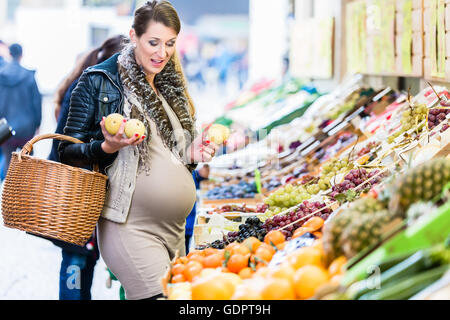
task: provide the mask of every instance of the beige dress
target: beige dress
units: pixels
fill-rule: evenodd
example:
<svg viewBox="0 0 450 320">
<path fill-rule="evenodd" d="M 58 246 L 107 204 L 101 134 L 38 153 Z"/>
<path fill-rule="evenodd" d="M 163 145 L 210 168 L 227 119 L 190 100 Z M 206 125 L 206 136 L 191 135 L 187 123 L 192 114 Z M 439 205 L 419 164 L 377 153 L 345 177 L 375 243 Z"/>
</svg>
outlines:
<svg viewBox="0 0 450 320">
<path fill-rule="evenodd" d="M 174 157 L 169 149 L 164 146 L 154 123 L 150 121 L 152 134 L 150 142 L 151 154 L 151 171 L 149 177 L 144 173 L 138 175 L 129 213 L 126 224 L 120 224 L 101 218 L 98 224 L 98 241 L 101 255 L 109 269 L 118 279 L 125 290 L 127 299 L 132 300 L 149 298 L 158 294 L 162 293 L 161 279 L 178 249 L 181 255 L 185 255 L 185 222 L 196 200 L 196 189 L 191 173 L 181 162 Z M 175 130 L 182 128 L 175 114 L 165 100 L 160 98 Z"/>
</svg>

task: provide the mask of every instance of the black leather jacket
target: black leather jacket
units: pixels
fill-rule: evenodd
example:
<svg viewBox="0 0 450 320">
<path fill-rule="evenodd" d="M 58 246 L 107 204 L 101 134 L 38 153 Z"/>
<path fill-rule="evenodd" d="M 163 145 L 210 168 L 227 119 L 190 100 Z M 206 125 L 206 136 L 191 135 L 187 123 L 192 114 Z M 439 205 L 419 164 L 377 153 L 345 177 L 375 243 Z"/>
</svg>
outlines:
<svg viewBox="0 0 450 320">
<path fill-rule="evenodd" d="M 104 152 L 101 145 L 104 140 L 100 125 L 102 118 L 114 113 L 123 113 L 124 94 L 118 71 L 117 60 L 119 54 L 117 53 L 107 60 L 100 64 L 89 68 L 85 70 L 80 78 L 78 83 L 71 96 L 69 113 L 67 122 L 63 134 L 74 137 L 84 142 L 83 144 L 75 144 L 66 141 L 62 141 L 59 146 L 58 150 L 61 162 L 70 165 L 83 168 L 91 169 L 94 163 L 99 163 L 100 172 L 105 173 L 105 168 L 112 164 L 118 153 L 110 154 Z"/>
</svg>

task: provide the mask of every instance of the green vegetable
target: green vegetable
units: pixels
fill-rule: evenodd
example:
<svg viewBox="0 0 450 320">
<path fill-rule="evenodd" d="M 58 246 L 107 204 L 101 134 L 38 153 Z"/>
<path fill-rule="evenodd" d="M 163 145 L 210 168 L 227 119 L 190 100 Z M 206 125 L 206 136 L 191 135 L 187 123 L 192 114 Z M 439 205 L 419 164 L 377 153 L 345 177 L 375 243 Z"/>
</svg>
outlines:
<svg viewBox="0 0 450 320">
<path fill-rule="evenodd" d="M 407 254 L 401 254 L 394 256 L 388 258 L 382 261 L 378 266 L 380 270 L 380 272 L 384 272 L 398 264 L 405 260 L 413 254 L 409 253 Z"/>
<path fill-rule="evenodd" d="M 443 245 L 437 245 L 437 246 L 427 249 L 419 251 L 408 257 L 402 261 L 401 256 L 392 258 L 392 260 L 388 260 L 380 264 L 380 269 L 383 268 L 380 278 L 379 283 L 381 287 L 388 285 L 397 283 L 405 279 L 413 276 L 419 273 L 442 264 L 446 265 L 446 264 L 450 263 L 450 250 Z M 375 283 L 379 274 L 371 275 L 368 279 L 363 280 L 352 288 L 352 297 L 356 299 L 374 290 L 365 284 L 370 283 Z M 395 264 L 387 270 L 385 268 L 391 264 Z M 396 264 L 395 263 L 396 258 L 402 262 Z"/>
<path fill-rule="evenodd" d="M 442 265 L 442 266 L 423 272 L 412 277 L 408 277 L 403 280 L 391 285 L 388 285 L 381 289 L 372 291 L 360 297 L 359 300 L 404 300 L 410 298 L 433 283 L 441 278 L 445 272 L 449 271 L 449 265 Z"/>
</svg>

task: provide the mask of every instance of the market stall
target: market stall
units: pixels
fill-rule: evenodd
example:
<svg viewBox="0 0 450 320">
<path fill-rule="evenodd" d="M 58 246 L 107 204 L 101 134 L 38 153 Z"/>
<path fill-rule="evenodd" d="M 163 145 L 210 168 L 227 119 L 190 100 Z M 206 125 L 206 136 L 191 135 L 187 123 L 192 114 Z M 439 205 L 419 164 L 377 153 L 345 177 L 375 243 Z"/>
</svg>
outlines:
<svg viewBox="0 0 450 320">
<path fill-rule="evenodd" d="M 274 150 L 252 168 L 238 170 L 212 166 L 213 181 L 206 182 L 200 195 L 200 211 L 197 218 L 194 249 L 187 256 L 176 258 L 164 281 L 169 299 L 402 299 L 448 295 L 449 246 L 450 222 L 449 216 L 450 146 L 448 91 L 445 87 L 429 87 L 415 96 L 391 90 L 363 90 L 372 94 L 365 96 L 357 88 L 341 100 L 347 103 L 345 108 L 333 101 L 320 104 L 321 112 L 314 113 L 312 108 L 302 118 L 303 126 L 296 127 L 300 145 L 287 151 Z M 308 133 L 305 129 L 317 123 L 328 123 Z M 278 129 L 293 132 L 295 126 L 287 125 Z M 208 199 L 220 192 L 224 189 L 221 199 Z M 370 286 L 380 280 L 382 291 Z M 258 143 L 269 145 L 270 135 Z M 378 266 L 376 270 L 368 271 L 369 266 Z M 237 157 L 233 154 L 221 157 Z"/>
</svg>

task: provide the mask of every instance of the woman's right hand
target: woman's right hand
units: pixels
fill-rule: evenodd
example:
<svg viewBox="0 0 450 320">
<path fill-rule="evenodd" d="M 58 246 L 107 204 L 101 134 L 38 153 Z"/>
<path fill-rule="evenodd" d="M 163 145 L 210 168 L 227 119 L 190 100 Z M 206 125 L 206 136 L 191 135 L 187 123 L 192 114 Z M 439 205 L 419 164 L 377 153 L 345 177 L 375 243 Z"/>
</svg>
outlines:
<svg viewBox="0 0 450 320">
<path fill-rule="evenodd" d="M 105 125 L 105 118 L 104 116 L 100 124 L 103 135 L 105 139 L 101 146 L 104 152 L 112 154 L 118 151 L 122 148 L 128 146 L 136 146 L 144 141 L 145 136 L 140 137 L 137 135 L 128 139 L 124 134 L 126 120 L 125 118 L 116 135 L 112 135 L 106 130 Z"/>
</svg>

